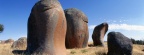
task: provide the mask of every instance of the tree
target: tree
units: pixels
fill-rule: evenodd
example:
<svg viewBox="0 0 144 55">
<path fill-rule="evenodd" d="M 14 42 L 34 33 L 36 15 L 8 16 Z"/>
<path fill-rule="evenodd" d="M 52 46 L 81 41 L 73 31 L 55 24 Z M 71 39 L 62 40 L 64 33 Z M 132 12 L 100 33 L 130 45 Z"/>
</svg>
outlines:
<svg viewBox="0 0 144 55">
<path fill-rule="evenodd" d="M 132 38 L 131 39 L 131 40 L 133 44 L 137 44 L 144 45 L 144 40 L 136 40 Z"/>
<path fill-rule="evenodd" d="M 135 39 L 131 38 L 132 43 L 135 44 L 136 44 L 136 43 Z"/>
<path fill-rule="evenodd" d="M 0 25 L 0 33 L 3 32 L 4 28 L 4 27 L 1 23 Z"/>
</svg>

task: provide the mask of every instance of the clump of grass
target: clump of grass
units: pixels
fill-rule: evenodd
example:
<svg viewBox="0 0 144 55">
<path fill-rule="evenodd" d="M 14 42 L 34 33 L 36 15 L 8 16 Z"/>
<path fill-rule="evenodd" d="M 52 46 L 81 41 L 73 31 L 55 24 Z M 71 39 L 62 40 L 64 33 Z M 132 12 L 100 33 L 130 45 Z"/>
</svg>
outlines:
<svg viewBox="0 0 144 55">
<path fill-rule="evenodd" d="M 104 47 L 96 47 L 96 49 L 100 49 L 96 51 L 95 54 L 98 55 L 107 55 L 107 50 L 109 50 Z"/>
<path fill-rule="evenodd" d="M 73 50 L 69 53 L 74 54 L 77 52 Z"/>
<path fill-rule="evenodd" d="M 83 53 L 89 52 L 88 51 L 84 49 L 85 50 L 81 50 L 82 54 Z"/>
<path fill-rule="evenodd" d="M 94 53 L 97 55 L 107 55 L 106 52 L 100 51 Z"/>
</svg>

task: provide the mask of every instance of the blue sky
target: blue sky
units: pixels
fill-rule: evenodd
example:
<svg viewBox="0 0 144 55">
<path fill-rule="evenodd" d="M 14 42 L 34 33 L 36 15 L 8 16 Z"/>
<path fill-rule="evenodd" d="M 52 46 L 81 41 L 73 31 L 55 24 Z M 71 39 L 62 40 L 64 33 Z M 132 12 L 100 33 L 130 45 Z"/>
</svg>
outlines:
<svg viewBox="0 0 144 55">
<path fill-rule="evenodd" d="M 122 33 L 126 36 L 130 38 L 140 39 L 144 39 L 144 4 L 144 0 L 59 0 L 63 8 L 63 9 L 72 8 L 76 8 L 84 12 L 87 16 L 89 20 L 88 27 L 89 25 L 89 41 L 92 41 L 91 36 L 92 33 L 95 26 L 104 22 L 107 22 L 109 25 L 109 31 L 107 33 L 111 31 L 117 31 Z M 14 0 L 16 1 L 10 0 L 1 0 L 0 3 L 0 24 L 3 24 L 5 29 L 3 33 L 0 33 L 0 40 L 5 40 L 11 38 L 15 40 L 16 40 L 21 37 L 27 36 L 27 22 L 31 9 L 33 6 L 38 0 Z M 107 38 L 107 34 L 106 34 L 104 39 L 106 40 Z"/>
</svg>

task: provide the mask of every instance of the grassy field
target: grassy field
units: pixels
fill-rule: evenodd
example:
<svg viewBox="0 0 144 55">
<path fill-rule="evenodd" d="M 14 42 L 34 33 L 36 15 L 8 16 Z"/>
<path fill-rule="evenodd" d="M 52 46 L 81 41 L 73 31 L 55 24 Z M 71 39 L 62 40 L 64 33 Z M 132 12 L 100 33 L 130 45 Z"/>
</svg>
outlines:
<svg viewBox="0 0 144 55">
<path fill-rule="evenodd" d="M 67 55 L 106 55 L 106 54 L 108 50 L 107 51 L 107 46 L 103 47 L 90 47 L 78 49 L 67 49 Z M 11 48 L 11 45 L 13 44 L 0 44 L 0 54 L 5 55 L 14 55 L 12 52 L 12 50 L 15 50 Z M 142 50 L 144 49 L 144 45 L 133 45 L 133 55 L 144 55 L 144 52 Z M 90 44 L 91 44 L 91 43 L 90 42 Z M 106 43 L 105 44 L 106 46 Z M 22 50 L 22 49 L 21 48 L 21 50 Z M 23 50 L 24 50 L 24 49 L 23 48 Z"/>
</svg>

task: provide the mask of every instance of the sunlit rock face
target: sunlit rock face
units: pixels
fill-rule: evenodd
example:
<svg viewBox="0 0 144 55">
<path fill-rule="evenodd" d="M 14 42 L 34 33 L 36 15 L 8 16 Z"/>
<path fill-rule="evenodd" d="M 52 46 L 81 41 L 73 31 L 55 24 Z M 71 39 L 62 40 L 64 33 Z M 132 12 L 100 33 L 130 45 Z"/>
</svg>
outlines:
<svg viewBox="0 0 144 55">
<path fill-rule="evenodd" d="M 65 40 L 66 31 L 67 27 L 65 15 L 60 3 L 59 4 L 58 0 L 41 0 L 35 4 L 32 9 L 28 20 L 28 32 L 27 47 L 26 52 L 30 53 L 28 54 L 32 54 L 49 55 L 66 55 Z"/>
<path fill-rule="evenodd" d="M 67 27 L 66 40 L 65 45 L 66 43 L 66 48 L 83 48 L 87 47 L 89 35 L 88 31 L 88 27 L 87 22 L 88 24 L 88 19 L 85 14 L 81 11 L 75 8 L 70 8 L 65 10 L 64 10 L 67 22 Z"/>
<path fill-rule="evenodd" d="M 121 33 L 119 32 L 109 32 L 108 35 L 107 43 L 108 41 L 107 46 L 108 44 L 108 53 L 106 54 L 111 55 L 132 55 L 132 51 L 133 47 L 132 45 L 132 41 Z"/>
<path fill-rule="evenodd" d="M 94 46 L 104 46 L 104 37 L 106 33 L 108 30 L 108 24 L 107 23 L 103 23 L 95 27 L 92 35 L 93 43 Z"/>
</svg>

